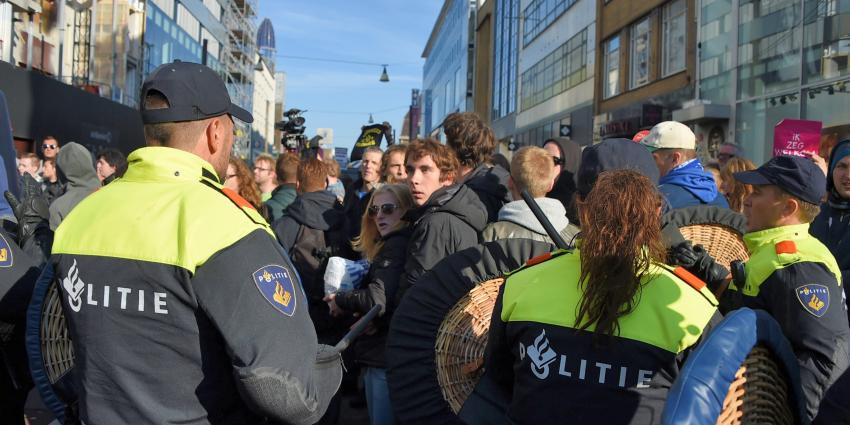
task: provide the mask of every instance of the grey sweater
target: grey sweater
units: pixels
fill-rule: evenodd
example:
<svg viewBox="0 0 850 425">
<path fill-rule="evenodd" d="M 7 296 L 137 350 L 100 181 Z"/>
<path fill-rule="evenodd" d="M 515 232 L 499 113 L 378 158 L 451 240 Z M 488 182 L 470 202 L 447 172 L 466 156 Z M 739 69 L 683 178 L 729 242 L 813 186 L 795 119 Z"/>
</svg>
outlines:
<svg viewBox="0 0 850 425">
<path fill-rule="evenodd" d="M 524 200 L 519 200 L 505 204 L 499 211 L 497 222 L 491 223 L 485 228 L 482 234 L 482 239 L 486 242 L 502 239 L 515 238 L 522 238 L 545 242 L 553 243 Z M 537 198 L 536 201 L 546 216 L 565 241 L 569 243 L 579 231 L 578 227 L 569 223 L 564 206 L 558 200 L 549 198 Z"/>
</svg>

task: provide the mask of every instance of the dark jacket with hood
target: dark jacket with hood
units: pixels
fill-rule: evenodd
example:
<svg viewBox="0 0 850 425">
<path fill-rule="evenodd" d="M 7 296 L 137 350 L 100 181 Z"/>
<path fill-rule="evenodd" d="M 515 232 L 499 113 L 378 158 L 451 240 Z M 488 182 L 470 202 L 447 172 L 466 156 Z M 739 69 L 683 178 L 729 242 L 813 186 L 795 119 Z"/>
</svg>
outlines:
<svg viewBox="0 0 850 425">
<path fill-rule="evenodd" d="M 271 196 L 265 203 L 267 208 L 269 217 L 268 216 L 269 222 L 273 222 L 282 217 L 285 211 L 293 202 L 297 196 L 296 189 L 296 185 L 291 183 L 285 183 L 280 185 L 272 191 Z"/>
<path fill-rule="evenodd" d="M 579 223 L 577 211 L 573 202 L 573 197 L 576 190 L 576 176 L 581 160 L 582 151 L 580 145 L 567 138 L 558 137 L 547 141 L 556 143 L 559 149 L 564 162 L 559 176 L 550 192 L 546 194 L 546 197 L 559 200 L 565 208 L 567 216 L 572 223 L 577 224 Z"/>
<path fill-rule="evenodd" d="M 97 190 L 101 185 L 97 177 L 90 152 L 84 147 L 74 142 L 70 142 L 62 148 L 57 156 L 56 164 L 60 181 L 65 182 L 66 190 L 64 194 L 52 202 L 50 206 L 50 229 L 55 230 L 72 209 L 87 196 Z"/>
<path fill-rule="evenodd" d="M 463 183 L 474 192 L 485 207 L 488 215 L 487 222 L 494 222 L 498 220 L 498 214 L 503 205 L 513 200 L 508 187 L 509 172 L 498 165 L 492 165 L 482 164 L 469 173 L 465 178 Z"/>
<path fill-rule="evenodd" d="M 668 201 L 670 208 L 674 209 L 702 205 L 709 205 L 728 208 L 728 204 L 725 198 L 718 190 L 712 174 L 704 169 L 697 158 L 672 170 L 659 179 L 659 189 Z"/>
<path fill-rule="evenodd" d="M 820 213 L 810 225 L 810 234 L 816 238 L 828 248 L 835 258 L 841 271 L 842 277 L 842 285 L 846 294 L 848 290 L 846 285 L 850 285 L 850 199 L 842 198 L 836 190 L 834 185 L 833 174 L 836 164 L 845 156 L 850 154 L 850 139 L 842 141 L 833 149 L 829 166 L 827 178 L 828 200 L 822 204 Z"/>
<path fill-rule="evenodd" d="M 436 190 L 424 205 L 408 212 L 405 216 L 405 220 L 413 224 L 413 232 L 410 239 L 405 267 L 405 277 L 402 281 L 399 297 L 401 297 L 406 289 L 416 283 L 420 276 L 432 268 L 442 259 L 454 253 L 478 244 L 480 235 L 487 223 L 487 211 L 473 191 L 463 184 L 457 184 Z"/>
<path fill-rule="evenodd" d="M 304 251 L 313 251 L 318 248 L 325 248 L 338 244 L 329 238 L 343 233 L 345 225 L 345 217 L 342 207 L 334 195 L 326 191 L 301 193 L 287 209 L 283 217 L 271 225 L 278 239 L 288 254 L 298 272 L 308 300 L 310 316 L 316 328 L 317 334 L 321 343 L 335 344 L 341 335 L 340 323 L 331 318 L 328 305 L 322 300 L 324 296 L 323 269 L 318 270 L 310 268 L 309 262 L 314 260 L 321 265 L 322 261 L 315 259 L 304 260 L 297 257 Z M 312 247 L 306 246 L 295 249 L 296 244 L 305 244 L 297 239 L 303 236 L 301 226 L 324 232 L 326 247 Z M 332 252 L 328 255 L 338 255 Z"/>
<path fill-rule="evenodd" d="M 372 261 L 362 288 L 336 295 L 335 301 L 340 308 L 349 312 L 365 314 L 375 305 L 380 305 L 382 309 L 381 313 L 373 322 L 377 331 L 372 334 L 363 334 L 354 342 L 354 349 L 355 359 L 360 363 L 367 366 L 381 368 L 386 368 L 385 352 L 386 340 L 392 314 L 396 306 L 395 301 L 404 268 L 411 228 L 407 226 L 382 237 L 383 245 L 378 253 Z"/>
<path fill-rule="evenodd" d="M 304 193 L 296 197 L 286 210 L 284 216 L 274 222 L 273 228 L 279 240 L 288 253 L 295 244 L 300 225 L 304 225 L 310 228 L 325 231 L 334 230 L 342 228 L 345 216 L 342 208 L 334 195 L 326 191 Z"/>
</svg>

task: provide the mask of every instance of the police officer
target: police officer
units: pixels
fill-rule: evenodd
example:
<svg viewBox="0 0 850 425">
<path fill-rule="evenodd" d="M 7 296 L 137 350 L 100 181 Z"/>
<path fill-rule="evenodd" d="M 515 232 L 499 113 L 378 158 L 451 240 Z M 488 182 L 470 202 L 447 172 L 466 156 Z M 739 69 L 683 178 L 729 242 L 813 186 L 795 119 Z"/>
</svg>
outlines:
<svg viewBox="0 0 850 425">
<path fill-rule="evenodd" d="M 724 312 L 741 306 L 768 311 L 778 322 L 792 345 L 798 360 L 807 411 L 810 419 L 814 417 L 825 391 L 847 368 L 850 357 L 850 335 L 840 271 L 833 256 L 825 246 L 809 234 L 809 223 L 818 215 L 818 205 L 825 194 L 826 184 L 824 173 L 811 161 L 802 157 L 780 156 L 772 159 L 756 170 L 736 173 L 734 177 L 740 182 L 753 185 L 753 192 L 744 200 L 744 214 L 747 219 L 747 232 L 743 238 L 751 257 L 742 270 L 734 271 L 734 280 L 723 295 L 721 308 Z"/>
<path fill-rule="evenodd" d="M 141 89 L 141 113 L 147 146 L 130 154 L 126 175 L 85 198 L 58 227 L 51 258 L 61 290 L 63 307 L 74 344 L 80 417 L 86 424 L 148 423 L 239 424 L 269 420 L 295 424 L 311 424 L 321 417 L 342 379 L 340 355 L 318 344 L 298 278 L 262 217 L 241 197 L 221 185 L 233 144 L 235 118 L 250 124 L 252 115 L 232 103 L 223 82 L 212 69 L 193 63 L 177 62 L 156 68 Z"/>
<path fill-rule="evenodd" d="M 582 228 L 578 248 L 529 261 L 526 267 L 509 275 L 498 296 L 492 319 L 485 359 L 486 371 L 511 399 L 506 413 L 509 423 L 551 423 L 556 417 L 574 423 L 637 424 L 659 423 L 667 394 L 687 353 L 698 341 L 706 328 L 718 319 L 715 299 L 703 282 L 683 270 L 662 265 L 666 255 L 661 235 L 660 212 L 664 201 L 649 178 L 632 170 L 615 170 L 600 174 L 591 192 L 578 202 Z"/>
<path fill-rule="evenodd" d="M 39 183 L 28 174 L 22 175 L 21 202 L 7 191 L 0 204 L 14 212 L 14 221 L 0 217 L 0 416 L 4 423 L 24 424 L 24 407 L 28 392 L 32 388 L 24 342 L 25 315 L 34 285 L 50 247 L 52 234 L 47 223 L 48 209 L 46 200 L 42 195 Z"/>
</svg>

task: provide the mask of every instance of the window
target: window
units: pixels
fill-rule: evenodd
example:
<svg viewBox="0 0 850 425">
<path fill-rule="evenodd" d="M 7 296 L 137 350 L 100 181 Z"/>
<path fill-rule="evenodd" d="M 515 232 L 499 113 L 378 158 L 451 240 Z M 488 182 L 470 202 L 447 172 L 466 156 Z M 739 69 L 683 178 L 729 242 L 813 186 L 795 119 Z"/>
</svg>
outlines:
<svg viewBox="0 0 850 425">
<path fill-rule="evenodd" d="M 461 107 L 461 109 L 465 109 L 463 107 L 466 95 L 465 85 L 466 86 L 463 76 L 459 67 L 455 73 L 454 80 L 455 78 L 455 103 Z"/>
<path fill-rule="evenodd" d="M 676 0 L 666 5 L 663 10 L 663 27 L 662 72 L 663 78 L 685 69 L 686 65 L 685 61 L 686 47 L 686 5 L 685 0 Z"/>
<path fill-rule="evenodd" d="M 568 90 L 584 81 L 588 78 L 587 69 L 587 37 L 588 31 L 586 28 L 557 48 L 522 74 L 521 79 L 521 110 L 527 110 L 543 102 Z"/>
<path fill-rule="evenodd" d="M 516 90 L 517 80 L 516 69 L 519 19 L 515 19 L 519 14 L 519 0 L 498 0 L 495 6 L 495 30 L 493 68 L 493 81 L 492 116 L 495 120 L 516 111 Z"/>
<path fill-rule="evenodd" d="M 454 103 L 455 99 L 454 94 L 454 79 L 450 79 L 446 84 L 445 89 L 445 113 L 448 114 L 454 111 Z"/>
<path fill-rule="evenodd" d="M 544 31 L 567 10 L 575 4 L 578 0 L 532 0 L 529 4 L 523 11 L 524 22 L 523 23 L 523 46 L 527 46 L 531 42 Z"/>
<path fill-rule="evenodd" d="M 604 49 L 604 89 L 603 98 L 609 98 L 619 94 L 619 58 L 620 36 L 615 36 L 605 42 Z"/>
<path fill-rule="evenodd" d="M 646 84 L 650 81 L 649 71 L 650 57 L 650 18 L 646 17 L 631 27 L 631 52 L 630 56 L 631 72 L 630 88 L 636 88 Z"/>
</svg>

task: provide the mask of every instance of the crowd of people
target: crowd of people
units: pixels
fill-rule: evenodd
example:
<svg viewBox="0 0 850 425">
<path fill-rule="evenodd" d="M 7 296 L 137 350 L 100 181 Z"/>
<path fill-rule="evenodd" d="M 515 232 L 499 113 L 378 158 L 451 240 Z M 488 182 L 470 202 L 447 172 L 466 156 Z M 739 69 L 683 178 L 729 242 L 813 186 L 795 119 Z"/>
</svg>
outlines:
<svg viewBox="0 0 850 425">
<path fill-rule="evenodd" d="M 679 122 L 661 122 L 638 140 L 610 139 L 588 147 L 561 137 L 515 151 L 510 160 L 496 157 L 494 131 L 474 113 L 451 113 L 443 123 L 445 143 L 430 138 L 363 152 L 357 180 L 350 180 L 333 158 L 259 155 L 250 165 L 230 155 L 233 119 L 251 122 L 251 115 L 231 104 L 219 79 L 199 65 L 178 62 L 153 73 L 142 89 L 142 114 L 148 146 L 130 154 L 131 166 L 119 152 L 103 151 L 94 160 L 83 146 L 47 138 L 42 145 L 43 157 L 22 155 L 18 171 L 41 184 L 21 196 L 45 196 L 50 205 L 47 217 L 28 201 L 11 207 L 19 224 L 42 217 L 56 233 L 48 263 L 62 284 L 64 304 L 76 350 L 79 414 L 85 423 L 200 421 L 212 423 L 241 423 L 263 417 L 288 423 L 341 424 L 338 389 L 343 376 L 339 354 L 330 349 L 358 318 L 378 305 L 379 313 L 351 350 L 347 375 L 361 374 L 371 424 L 396 423 L 387 381 L 386 340 L 394 312 L 423 275 L 448 256 L 487 241 L 520 238 L 552 243 L 553 255 L 509 275 L 498 294 L 485 357 L 485 369 L 507 396 L 506 418 L 514 423 L 551 423 L 554 418 L 573 418 L 579 423 L 659 423 L 666 396 L 688 356 L 727 312 L 743 307 L 764 309 L 776 319 L 797 356 L 807 420 L 823 423 L 850 423 L 846 400 L 850 339 L 845 293 L 850 273 L 850 139 L 839 143 L 826 158 L 776 157 L 757 168 L 734 143 L 722 146 L 715 161 L 705 164 L 698 158 L 695 133 Z M 740 275 L 715 262 L 704 249 L 671 236 L 662 225 L 662 214 L 685 208 L 727 208 L 747 218 L 745 240 L 750 256 Z M 331 256 L 370 264 L 362 283 L 351 291 L 325 292 L 324 272 Z M 551 236 L 520 195 L 527 191 L 570 249 L 556 250 Z M 198 90 L 182 93 L 175 79 Z M 205 114 L 185 116 L 186 104 Z M 110 287 L 128 292 L 110 296 Z M 20 242 L 29 235 L 10 236 Z"/>
</svg>

